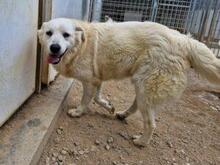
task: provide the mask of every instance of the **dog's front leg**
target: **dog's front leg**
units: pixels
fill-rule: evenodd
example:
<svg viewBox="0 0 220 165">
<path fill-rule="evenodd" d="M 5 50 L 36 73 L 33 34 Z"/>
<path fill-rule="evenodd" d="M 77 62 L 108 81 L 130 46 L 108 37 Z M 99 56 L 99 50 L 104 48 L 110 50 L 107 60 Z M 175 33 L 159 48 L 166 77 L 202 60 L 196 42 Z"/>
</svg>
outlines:
<svg viewBox="0 0 220 165">
<path fill-rule="evenodd" d="M 107 110 L 108 110 L 109 113 L 113 114 L 115 110 L 114 106 L 111 104 L 111 102 L 103 98 L 102 99 L 101 92 L 101 85 L 103 84 L 100 84 L 97 88 L 95 99 L 93 100 L 97 101 L 95 102 L 105 108 Z"/>
<path fill-rule="evenodd" d="M 94 96 L 97 89 L 97 87 L 90 83 L 86 83 L 84 82 L 82 83 L 83 87 L 83 95 L 80 106 L 78 106 L 78 107 L 74 109 L 70 109 L 68 112 L 68 114 L 72 117 L 79 117 L 83 114 L 84 114 L 87 109 L 90 102 Z"/>
</svg>

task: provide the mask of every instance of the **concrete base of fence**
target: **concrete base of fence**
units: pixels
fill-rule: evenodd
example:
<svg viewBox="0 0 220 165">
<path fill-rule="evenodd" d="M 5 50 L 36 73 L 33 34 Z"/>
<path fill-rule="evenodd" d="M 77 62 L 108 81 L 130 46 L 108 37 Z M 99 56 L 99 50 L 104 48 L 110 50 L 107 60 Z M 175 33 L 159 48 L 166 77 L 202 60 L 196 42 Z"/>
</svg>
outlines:
<svg viewBox="0 0 220 165">
<path fill-rule="evenodd" d="M 0 128 L 0 165 L 22 165 L 37 164 L 44 147 L 52 131 L 56 121 L 62 109 L 66 107 L 65 99 L 70 88 L 73 80 L 69 80 L 62 77 L 58 77 L 58 79 L 47 89 L 43 90 L 41 94 L 32 96 L 14 116 Z"/>
</svg>

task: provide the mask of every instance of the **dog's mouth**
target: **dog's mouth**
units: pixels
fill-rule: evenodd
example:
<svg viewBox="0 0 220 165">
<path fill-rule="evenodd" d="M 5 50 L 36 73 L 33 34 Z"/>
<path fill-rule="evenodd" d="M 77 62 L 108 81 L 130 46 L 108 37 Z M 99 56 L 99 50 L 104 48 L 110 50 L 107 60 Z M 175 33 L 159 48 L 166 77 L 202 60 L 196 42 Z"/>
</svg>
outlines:
<svg viewBox="0 0 220 165">
<path fill-rule="evenodd" d="M 59 55 L 55 54 L 49 54 L 48 57 L 47 61 L 48 59 L 48 63 L 53 64 L 54 64 L 54 65 L 59 63 L 61 60 L 61 59 L 65 53 L 66 53 L 67 49 L 64 51 L 65 52 Z"/>
</svg>

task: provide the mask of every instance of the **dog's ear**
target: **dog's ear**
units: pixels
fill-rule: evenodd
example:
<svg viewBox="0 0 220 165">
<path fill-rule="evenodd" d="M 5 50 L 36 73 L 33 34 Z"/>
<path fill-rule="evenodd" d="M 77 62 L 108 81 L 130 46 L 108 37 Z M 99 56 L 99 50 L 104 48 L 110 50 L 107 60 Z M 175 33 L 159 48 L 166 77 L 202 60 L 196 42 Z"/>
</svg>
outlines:
<svg viewBox="0 0 220 165">
<path fill-rule="evenodd" d="M 46 26 L 46 22 L 44 22 L 41 27 L 37 32 L 37 35 L 39 39 L 39 42 L 42 43 L 43 33 L 45 32 L 43 31 L 45 24 Z"/>
<path fill-rule="evenodd" d="M 40 43 L 42 43 L 43 31 L 44 30 L 40 29 L 37 31 L 37 35 Z"/>
<path fill-rule="evenodd" d="M 84 42 L 85 40 L 85 35 L 84 31 L 80 26 L 76 26 L 75 30 L 76 36 L 80 36 L 81 41 Z"/>
</svg>

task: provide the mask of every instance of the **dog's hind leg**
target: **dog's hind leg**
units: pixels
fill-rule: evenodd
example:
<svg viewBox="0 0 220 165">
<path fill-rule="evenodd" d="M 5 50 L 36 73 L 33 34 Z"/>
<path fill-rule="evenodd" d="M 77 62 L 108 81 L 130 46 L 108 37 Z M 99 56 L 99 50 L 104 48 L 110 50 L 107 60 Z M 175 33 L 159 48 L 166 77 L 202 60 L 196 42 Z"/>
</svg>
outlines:
<svg viewBox="0 0 220 165">
<path fill-rule="evenodd" d="M 111 104 L 111 102 L 103 98 L 102 99 L 101 92 L 101 85 L 103 84 L 100 84 L 97 88 L 96 94 L 94 99 L 96 103 L 105 108 L 105 109 L 109 111 L 109 113 L 113 114 L 115 110 L 114 106 Z"/>
<path fill-rule="evenodd" d="M 130 107 L 130 108 L 124 111 L 120 111 L 116 113 L 116 118 L 120 120 L 124 120 L 126 118 L 130 115 L 136 112 L 137 110 L 137 102 L 136 97 L 133 103 Z"/>
<path fill-rule="evenodd" d="M 138 74 L 138 75 L 134 81 L 137 101 L 137 107 L 140 111 L 142 115 L 144 127 L 144 131 L 143 135 L 138 138 L 134 140 L 134 144 L 138 146 L 145 146 L 149 143 L 152 136 L 154 130 L 156 126 L 155 121 L 155 110 L 160 106 L 169 101 L 179 97 L 182 93 L 185 88 L 186 84 L 186 77 L 184 73 L 180 71 L 175 73 L 175 72 L 171 74 L 165 70 L 161 70 L 157 69 L 159 70 L 150 70 L 152 71 L 146 74 Z"/>
<path fill-rule="evenodd" d="M 92 84 L 88 83 L 84 83 L 84 82 L 82 83 L 83 87 L 83 97 L 82 97 L 80 106 L 78 106 L 78 107 L 74 109 L 70 109 L 68 112 L 69 116 L 74 117 L 80 117 L 87 109 L 90 102 L 94 96 L 97 89 L 97 87 Z"/>
<path fill-rule="evenodd" d="M 154 106 L 151 101 L 152 101 L 152 98 L 155 98 L 154 92 L 151 92 L 150 95 L 145 93 L 149 93 L 146 91 L 152 89 L 148 87 L 146 89 L 146 86 L 148 86 L 146 82 L 145 83 L 135 84 L 136 86 L 135 91 L 136 89 L 136 93 L 137 107 L 138 109 L 141 113 L 143 119 L 143 123 L 144 129 L 143 135 L 138 137 L 133 141 L 135 145 L 140 146 L 145 146 L 149 143 L 152 136 L 153 132 L 156 127 L 155 118 Z"/>
<path fill-rule="evenodd" d="M 156 127 L 155 118 L 155 114 L 154 110 L 149 107 L 151 106 L 147 106 L 143 104 L 144 105 L 139 105 L 138 109 L 139 109 L 142 115 L 144 127 L 144 132 L 142 136 L 138 137 L 137 138 L 133 140 L 134 144 L 141 147 L 143 146 L 143 147 L 147 145 L 150 141 L 154 130 Z"/>
</svg>

